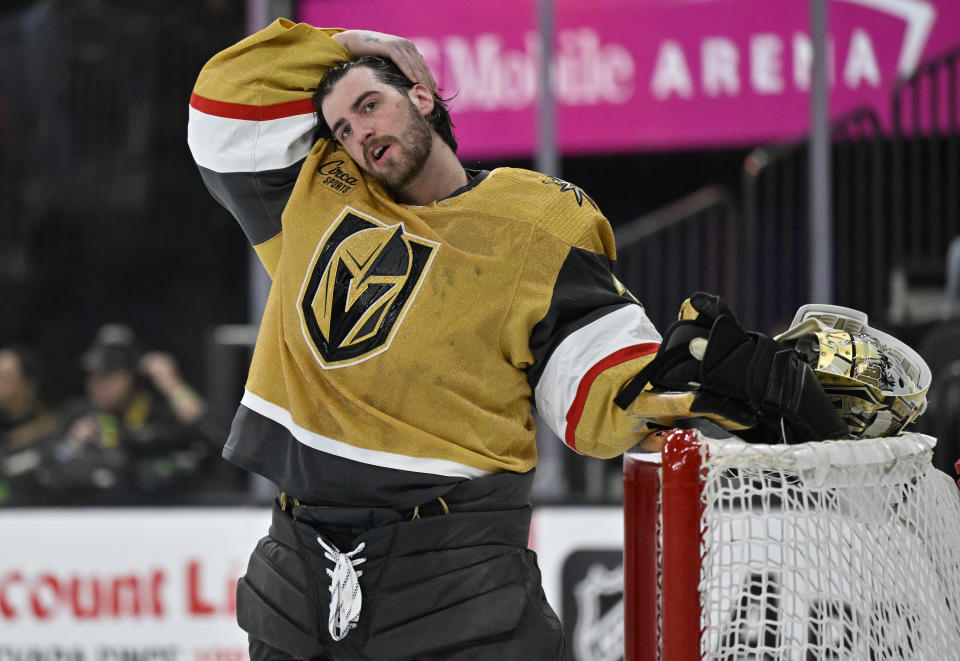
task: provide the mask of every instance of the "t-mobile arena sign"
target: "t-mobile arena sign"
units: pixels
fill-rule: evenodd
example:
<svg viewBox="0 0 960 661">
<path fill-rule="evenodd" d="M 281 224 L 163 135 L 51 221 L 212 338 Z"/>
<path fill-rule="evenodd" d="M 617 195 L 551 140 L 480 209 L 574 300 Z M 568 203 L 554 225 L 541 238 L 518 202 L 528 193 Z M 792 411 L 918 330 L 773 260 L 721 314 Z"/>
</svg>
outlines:
<svg viewBox="0 0 960 661">
<path fill-rule="evenodd" d="M 812 55 L 808 0 L 555 0 L 554 68 L 558 140 L 566 154 L 754 144 L 802 136 L 808 131 Z M 445 94 L 454 95 L 451 106 L 463 157 L 528 156 L 536 149 L 538 64 L 537 0 L 487 0 L 481 3 L 452 3 L 447 0 L 301 0 L 298 19 L 318 26 L 362 28 L 403 35 L 414 40 L 425 56 Z M 871 106 L 885 123 L 889 120 L 892 90 L 898 77 L 911 75 L 919 62 L 960 44 L 960 3 L 956 0 L 832 0 L 828 2 L 831 114 L 835 117 L 858 106 Z"/>
</svg>

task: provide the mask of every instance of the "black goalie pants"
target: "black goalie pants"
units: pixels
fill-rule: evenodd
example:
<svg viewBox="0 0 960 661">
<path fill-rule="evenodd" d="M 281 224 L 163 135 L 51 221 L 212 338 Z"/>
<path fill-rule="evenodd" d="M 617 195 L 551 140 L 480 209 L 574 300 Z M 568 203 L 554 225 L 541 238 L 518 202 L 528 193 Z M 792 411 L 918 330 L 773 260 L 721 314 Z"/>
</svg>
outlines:
<svg viewBox="0 0 960 661">
<path fill-rule="evenodd" d="M 450 513 L 434 510 L 427 516 L 411 520 L 393 509 L 294 507 L 285 512 L 275 504 L 269 535 L 259 541 L 237 590 L 237 619 L 250 636 L 251 661 L 298 659 L 341 661 L 475 661 L 486 660 L 561 661 L 567 658 L 561 624 L 544 597 L 535 554 L 526 548 L 530 519 L 530 506 L 495 509 L 498 505 L 517 503 L 510 495 L 516 475 L 502 474 L 465 482 L 444 497 Z M 317 537 L 347 553 L 364 544 L 358 555 L 367 559 L 356 567 L 363 600 L 357 625 L 337 642 L 327 628 L 331 599 L 329 570 L 334 568 Z"/>
</svg>

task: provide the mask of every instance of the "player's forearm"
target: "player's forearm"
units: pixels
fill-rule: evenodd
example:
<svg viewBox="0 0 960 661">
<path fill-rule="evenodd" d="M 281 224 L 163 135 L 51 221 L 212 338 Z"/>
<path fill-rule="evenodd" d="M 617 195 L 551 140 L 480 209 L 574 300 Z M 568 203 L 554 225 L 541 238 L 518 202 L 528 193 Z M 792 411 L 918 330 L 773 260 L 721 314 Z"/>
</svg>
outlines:
<svg viewBox="0 0 960 661">
<path fill-rule="evenodd" d="M 282 213 L 306 156 L 312 146 L 315 121 L 311 96 L 324 71 L 329 67 L 350 57 L 349 51 L 331 37 L 339 30 L 322 30 L 308 25 L 280 20 L 216 55 L 203 67 L 191 96 L 188 130 L 188 143 L 208 190 L 238 221 L 272 278 L 277 264 Z"/>
<path fill-rule="evenodd" d="M 583 374 L 577 381 L 574 396 L 563 400 L 560 393 L 540 389 L 538 403 L 541 416 L 570 448 L 581 454 L 601 458 L 617 456 L 642 440 L 649 431 L 642 422 L 616 406 L 614 399 L 621 388 L 651 360 L 658 346 L 654 341 L 622 349 L 584 368 Z"/>
<path fill-rule="evenodd" d="M 333 37 L 343 30 L 318 28 L 303 23 L 295 24 L 284 19 L 279 19 L 272 24 L 213 56 L 202 68 L 193 91 L 197 95 L 217 101 L 262 107 L 309 98 L 326 69 L 350 58 L 352 54 Z"/>
<path fill-rule="evenodd" d="M 650 423 L 656 421 L 643 417 L 638 417 L 632 412 L 625 412 L 615 405 L 613 400 L 624 379 L 618 373 L 626 370 L 615 370 L 610 374 L 601 376 L 593 382 L 582 409 L 578 417 L 568 416 L 567 444 L 581 454 L 601 458 L 610 458 L 618 456 L 644 439 L 652 430 Z M 644 362 L 646 358 L 633 361 L 634 365 L 631 371 Z"/>
</svg>

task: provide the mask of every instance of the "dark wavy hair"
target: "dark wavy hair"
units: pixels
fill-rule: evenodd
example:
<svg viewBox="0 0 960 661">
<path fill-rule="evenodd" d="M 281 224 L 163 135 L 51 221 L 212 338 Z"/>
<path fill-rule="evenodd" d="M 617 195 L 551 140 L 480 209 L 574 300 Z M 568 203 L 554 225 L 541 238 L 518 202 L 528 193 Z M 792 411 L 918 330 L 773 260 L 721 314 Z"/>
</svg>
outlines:
<svg viewBox="0 0 960 661">
<path fill-rule="evenodd" d="M 312 100 L 317 118 L 317 125 L 313 139 L 333 139 L 331 131 L 321 112 L 321 103 L 332 90 L 334 85 L 350 70 L 361 67 L 365 67 L 371 69 L 379 81 L 395 88 L 404 93 L 413 87 L 414 83 L 405 76 L 393 61 L 379 56 L 361 56 L 361 57 L 347 61 L 327 70 L 320 82 Z M 447 100 L 434 93 L 434 109 L 426 118 L 443 141 L 456 153 L 458 146 L 453 130 L 454 126 L 447 105 Z"/>
</svg>

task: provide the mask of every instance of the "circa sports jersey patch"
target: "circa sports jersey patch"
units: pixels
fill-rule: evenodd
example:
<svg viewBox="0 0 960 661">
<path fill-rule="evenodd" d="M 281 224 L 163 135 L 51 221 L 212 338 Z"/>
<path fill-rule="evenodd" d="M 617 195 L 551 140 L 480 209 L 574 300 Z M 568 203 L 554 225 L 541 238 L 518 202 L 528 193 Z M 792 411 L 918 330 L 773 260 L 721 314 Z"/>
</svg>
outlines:
<svg viewBox="0 0 960 661">
<path fill-rule="evenodd" d="M 305 337 L 319 363 L 325 368 L 335 368 L 359 363 L 387 349 L 419 289 L 439 244 L 406 232 L 402 223 L 390 225 L 346 206 L 336 221 L 318 244 L 302 287 L 299 299 L 299 312 Z"/>
<path fill-rule="evenodd" d="M 341 193 L 347 193 L 355 186 L 359 183 L 359 177 L 354 176 L 342 168 L 345 163 L 344 159 L 336 159 L 324 163 L 319 166 L 317 172 L 322 178 L 321 183 Z"/>
</svg>

